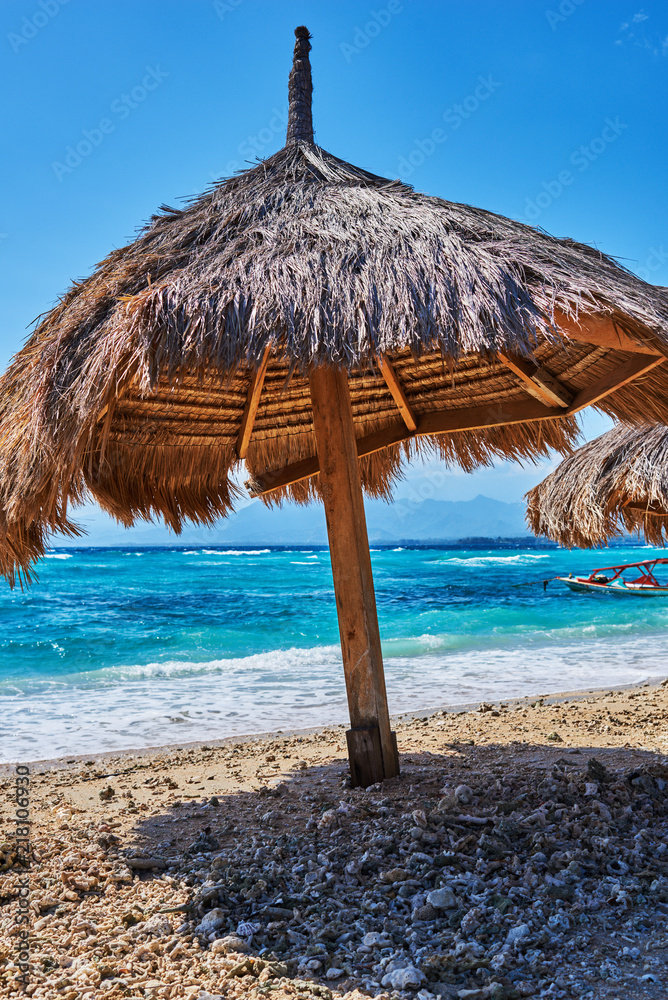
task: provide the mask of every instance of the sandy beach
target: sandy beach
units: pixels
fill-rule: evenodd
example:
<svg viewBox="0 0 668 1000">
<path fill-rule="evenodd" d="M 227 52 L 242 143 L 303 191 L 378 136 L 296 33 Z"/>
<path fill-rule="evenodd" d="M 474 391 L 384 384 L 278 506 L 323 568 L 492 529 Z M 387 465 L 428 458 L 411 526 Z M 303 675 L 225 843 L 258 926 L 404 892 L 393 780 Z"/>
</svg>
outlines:
<svg viewBox="0 0 668 1000">
<path fill-rule="evenodd" d="M 3 766 L 1 936 L 3 996 L 19 996 L 20 892 L 29 880 L 31 972 L 25 994 L 36 997 L 272 997 L 276 998 L 449 997 L 490 1000 L 528 996 L 612 998 L 661 997 L 668 987 L 668 826 L 665 791 L 668 778 L 668 683 L 426 713 L 396 721 L 402 776 L 364 791 L 348 788 L 344 726 L 310 732 L 30 764 L 31 866 L 25 867 L 16 853 L 16 773 Z"/>
</svg>

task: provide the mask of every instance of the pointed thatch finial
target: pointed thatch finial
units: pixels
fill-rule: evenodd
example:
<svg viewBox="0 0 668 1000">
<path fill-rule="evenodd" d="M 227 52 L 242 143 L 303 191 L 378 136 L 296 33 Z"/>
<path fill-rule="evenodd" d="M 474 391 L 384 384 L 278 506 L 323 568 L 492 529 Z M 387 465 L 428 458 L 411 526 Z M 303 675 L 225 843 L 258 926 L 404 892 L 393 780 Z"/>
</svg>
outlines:
<svg viewBox="0 0 668 1000">
<path fill-rule="evenodd" d="M 302 141 L 313 143 L 314 139 L 312 117 L 312 83 L 309 53 L 311 49 L 310 39 L 311 35 L 306 27 L 300 26 L 295 29 L 296 40 L 293 58 L 293 66 L 289 79 L 289 113 L 286 144 Z"/>
</svg>

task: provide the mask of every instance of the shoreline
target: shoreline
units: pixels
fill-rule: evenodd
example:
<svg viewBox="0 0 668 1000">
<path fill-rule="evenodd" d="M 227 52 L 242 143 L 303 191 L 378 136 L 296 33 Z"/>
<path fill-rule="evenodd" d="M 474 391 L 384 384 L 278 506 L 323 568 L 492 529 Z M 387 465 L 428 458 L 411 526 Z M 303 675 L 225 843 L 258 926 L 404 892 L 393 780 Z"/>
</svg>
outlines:
<svg viewBox="0 0 668 1000">
<path fill-rule="evenodd" d="M 3 660 L 1 769 L 23 761 L 39 769 L 65 765 L 66 760 L 151 753 L 162 748 L 266 738 L 271 734 L 347 724 L 346 698 L 328 569 L 322 556 L 315 565 L 287 562 L 304 556 L 243 558 L 222 570 L 216 557 L 182 559 L 160 557 L 160 574 L 144 559 L 78 558 L 50 563 L 34 613 L 30 602 L 8 600 L 2 605 L 21 640 L 19 660 L 8 643 Z M 572 562 L 569 553 L 554 559 L 526 550 L 521 559 L 503 550 L 488 553 L 493 559 L 444 561 L 438 552 L 426 557 L 405 552 L 382 558 L 386 623 L 381 627 L 389 701 L 394 717 L 466 710 L 482 700 L 515 702 L 550 692 L 561 697 L 665 676 L 668 657 L 665 608 L 655 602 L 643 602 L 643 608 L 610 600 L 582 600 L 555 583 L 545 598 L 539 582 Z M 218 589 L 224 583 L 231 595 L 191 618 L 186 609 L 200 607 L 198 587 Z M 411 580 L 419 567 L 425 589 L 410 597 L 394 568 L 405 565 Z M 293 586 L 315 596 L 291 611 L 289 592 Z M 137 597 L 148 600 L 145 623 L 141 626 L 131 610 Z M 62 614 L 53 620 L 49 594 L 62 597 Z M 606 556 L 574 553 L 581 565 Z M 125 625 L 116 633 L 106 625 L 120 616 Z M 260 610 L 262 628 L 253 629 Z"/>
<path fill-rule="evenodd" d="M 32 773 L 40 774 L 67 769 L 88 760 L 98 763 L 105 761 L 131 759 L 136 760 L 157 755 L 208 748 L 214 749 L 231 745 L 243 745 L 296 737 L 331 734 L 348 728 L 349 723 L 334 723 L 327 725 L 281 730 L 273 730 L 260 733 L 233 735 L 213 740 L 209 739 L 163 744 L 155 746 L 65 755 L 61 757 L 30 760 L 0 762 L 0 776 L 9 774 L 19 765 L 30 766 Z M 639 681 L 628 684 L 534 695 L 484 702 L 495 710 L 504 706 L 511 710 L 541 702 L 546 705 L 553 705 L 602 698 L 607 695 L 646 688 L 659 687 L 668 682 L 668 672 L 665 678 Z M 476 712 L 482 703 L 478 701 L 425 708 L 403 713 L 391 714 L 390 719 L 392 725 L 408 723 L 414 719 L 427 720 L 441 713 L 454 716 Z"/>
</svg>

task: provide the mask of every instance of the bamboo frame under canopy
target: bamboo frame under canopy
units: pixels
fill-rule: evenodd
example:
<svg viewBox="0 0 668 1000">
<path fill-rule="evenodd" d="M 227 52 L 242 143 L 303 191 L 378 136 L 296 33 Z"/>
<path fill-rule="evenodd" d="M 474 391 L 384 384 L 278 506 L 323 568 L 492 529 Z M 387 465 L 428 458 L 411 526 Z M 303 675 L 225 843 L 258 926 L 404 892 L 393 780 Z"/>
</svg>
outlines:
<svg viewBox="0 0 668 1000">
<path fill-rule="evenodd" d="M 159 515 L 177 532 L 186 520 L 209 526 L 232 509 L 236 489 L 231 477 L 244 460 L 252 492 L 268 503 L 322 499 L 325 505 L 352 727 L 348 736 L 354 782 L 366 784 L 397 773 L 398 759 L 389 721 L 362 494 L 388 496 L 405 460 L 428 450 L 468 470 L 501 456 L 522 459 L 570 449 L 577 433 L 576 414 L 590 404 L 625 420 L 668 421 L 668 304 L 653 288 L 597 250 L 476 208 L 417 193 L 408 185 L 357 168 L 321 148 L 313 138 L 309 32 L 298 27 L 290 80 L 287 140 L 283 149 L 237 176 L 221 181 L 180 209 L 163 208 L 130 245 L 113 251 L 88 278 L 76 283 L 41 321 L 0 382 L 0 569 L 10 580 L 27 579 L 54 532 L 77 533 L 70 509 L 90 497 L 126 526 Z"/>
<path fill-rule="evenodd" d="M 620 424 L 580 448 L 567 458 L 544 480 L 527 494 L 527 517 L 533 531 L 568 546 L 591 547 L 603 544 L 626 533 L 638 533 L 651 544 L 664 545 L 668 537 L 668 427 L 659 425 L 647 427 Z"/>
</svg>

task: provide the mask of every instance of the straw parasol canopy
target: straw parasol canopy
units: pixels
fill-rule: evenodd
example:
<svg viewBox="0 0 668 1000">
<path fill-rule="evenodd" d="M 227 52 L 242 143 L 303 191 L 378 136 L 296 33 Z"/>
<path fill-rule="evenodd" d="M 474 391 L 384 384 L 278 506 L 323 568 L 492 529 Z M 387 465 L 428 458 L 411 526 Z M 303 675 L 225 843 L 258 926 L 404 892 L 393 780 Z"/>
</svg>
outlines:
<svg viewBox="0 0 668 1000">
<path fill-rule="evenodd" d="M 562 462 L 549 476 L 527 494 L 527 517 L 533 531 L 569 546 L 589 547 L 599 545 L 624 533 L 639 532 L 651 544 L 664 545 L 668 537 L 668 426 L 636 427 L 621 424 L 588 443 Z"/>
<path fill-rule="evenodd" d="M 132 244 L 112 252 L 89 277 L 76 283 L 41 321 L 0 382 L 0 506 L 3 514 L 0 567 L 9 578 L 28 573 L 54 531 L 75 531 L 67 510 L 90 496 L 124 524 L 159 515 L 177 532 L 187 519 L 207 525 L 229 512 L 234 497 L 233 474 L 243 456 L 258 493 L 274 485 L 267 498 L 309 500 L 319 493 L 307 372 L 313 366 L 331 364 L 347 369 L 364 487 L 371 495 L 387 495 L 404 457 L 412 457 L 422 441 L 467 469 L 498 455 L 520 458 L 569 447 L 576 432 L 573 414 L 587 399 L 618 418 L 668 420 L 668 378 L 662 369 L 635 376 L 643 382 L 629 387 L 625 375 L 648 362 L 668 349 L 668 305 L 646 284 L 600 252 L 485 211 L 416 193 L 407 185 L 357 169 L 314 144 L 308 32 L 298 28 L 286 145 L 269 159 L 215 186 L 180 210 L 163 207 Z"/>
<path fill-rule="evenodd" d="M 289 82 L 289 119 L 285 146 L 273 156 L 216 185 L 180 210 L 163 207 L 133 243 L 110 254 L 89 277 L 76 283 L 41 321 L 0 382 L 0 569 L 10 580 L 27 579 L 54 531 L 77 532 L 68 511 L 89 496 L 125 525 L 160 515 L 177 533 L 186 519 L 209 525 L 233 507 L 234 476 L 244 460 L 253 494 L 268 501 L 321 499 L 325 506 L 352 728 L 349 734 L 354 781 L 363 784 L 398 772 L 398 762 L 390 731 L 362 493 L 387 497 L 404 461 L 426 447 L 468 470 L 497 456 L 528 458 L 570 448 L 577 431 L 575 414 L 592 404 L 624 420 L 668 421 L 668 301 L 600 251 L 475 208 L 434 198 L 344 162 L 315 143 L 311 111 L 310 34 L 299 27 Z"/>
<path fill-rule="evenodd" d="M 421 442 L 467 470 L 498 455 L 521 459 L 570 446 L 577 430 L 572 414 L 590 401 L 619 418 L 668 420 L 668 375 L 650 367 L 668 350 L 668 306 L 642 281 L 597 250 L 475 208 L 416 193 L 408 185 L 371 174 L 328 153 L 313 141 L 309 32 L 299 28 L 290 83 L 290 115 L 285 147 L 265 161 L 216 185 L 181 209 L 162 208 L 132 244 L 112 252 L 87 279 L 78 281 L 41 321 L 0 382 L 0 569 L 12 581 L 42 554 L 52 531 L 76 531 L 67 511 L 89 496 L 125 525 L 160 515 L 177 533 L 186 520 L 208 525 L 230 511 L 235 492 L 231 477 L 243 457 L 257 493 L 272 501 L 286 497 L 305 502 L 319 493 L 308 377 L 312 366 L 333 365 L 347 369 L 364 490 L 386 497 L 405 457 L 413 457 Z"/>
</svg>

